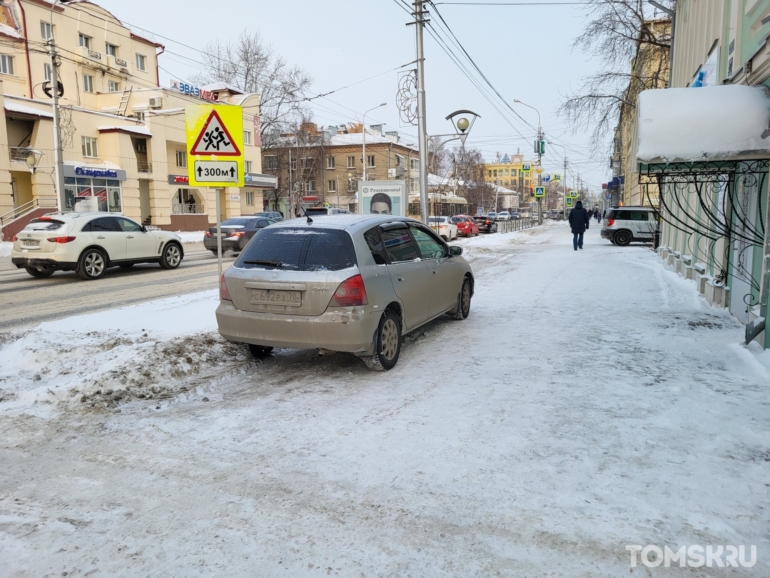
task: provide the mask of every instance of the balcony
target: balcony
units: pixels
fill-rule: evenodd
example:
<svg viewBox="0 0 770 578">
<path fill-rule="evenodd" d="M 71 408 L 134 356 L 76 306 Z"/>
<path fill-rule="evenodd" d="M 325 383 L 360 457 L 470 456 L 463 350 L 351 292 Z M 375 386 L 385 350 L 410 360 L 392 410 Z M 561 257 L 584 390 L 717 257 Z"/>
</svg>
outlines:
<svg viewBox="0 0 770 578">
<path fill-rule="evenodd" d="M 79 46 L 79 51 L 81 58 L 84 64 L 100 64 L 105 65 L 105 60 L 103 54 L 99 52 L 89 49 L 83 46 Z"/>
<path fill-rule="evenodd" d="M 9 157 L 11 162 L 27 163 L 27 159 L 31 153 L 39 153 L 33 149 L 29 147 L 9 147 Z"/>
<path fill-rule="evenodd" d="M 152 173 L 152 163 L 145 161 L 138 160 L 137 163 L 137 171 L 140 173 Z"/>
<path fill-rule="evenodd" d="M 172 204 L 172 214 L 204 214 L 204 206 L 199 204 L 190 204 L 186 203 L 178 204 Z"/>
</svg>

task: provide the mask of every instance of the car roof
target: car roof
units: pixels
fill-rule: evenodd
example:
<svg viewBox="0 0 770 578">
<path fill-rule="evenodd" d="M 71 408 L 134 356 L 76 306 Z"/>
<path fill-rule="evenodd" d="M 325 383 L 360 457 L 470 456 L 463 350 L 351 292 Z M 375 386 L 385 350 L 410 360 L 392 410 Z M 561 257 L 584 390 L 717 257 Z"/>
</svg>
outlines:
<svg viewBox="0 0 770 578">
<path fill-rule="evenodd" d="M 415 219 L 397 216 L 372 214 L 368 215 L 350 214 L 336 214 L 334 215 L 320 216 L 310 217 L 314 221 L 310 224 L 304 216 L 279 222 L 271 226 L 271 229 L 278 228 L 294 228 L 298 227 L 305 228 L 330 228 L 347 230 L 352 233 L 361 230 L 365 230 L 377 225 L 382 224 L 396 222 L 420 222 Z"/>
<path fill-rule="evenodd" d="M 102 212 L 69 212 L 65 213 L 55 212 L 47 213 L 43 215 L 36 217 L 38 219 L 45 217 L 68 220 L 67 219 L 72 220 L 97 217 L 117 216 L 124 217 L 124 215 L 120 213 Z"/>
</svg>

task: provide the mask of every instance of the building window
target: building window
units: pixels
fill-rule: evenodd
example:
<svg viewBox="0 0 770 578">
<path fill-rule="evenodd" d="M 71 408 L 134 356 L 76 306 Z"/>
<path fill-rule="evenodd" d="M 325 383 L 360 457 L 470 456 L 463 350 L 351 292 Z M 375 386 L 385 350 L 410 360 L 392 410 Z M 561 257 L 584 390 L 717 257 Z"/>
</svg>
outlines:
<svg viewBox="0 0 770 578">
<path fill-rule="evenodd" d="M 336 180 L 329 180 L 328 183 L 328 191 L 331 192 L 336 192 Z"/>
<path fill-rule="evenodd" d="M 249 131 L 245 131 L 243 132 L 244 140 L 244 144 L 247 145 L 251 145 L 251 139 L 252 133 Z"/>
<path fill-rule="evenodd" d="M 334 169 L 335 167 L 335 157 L 329 156 L 331 157 L 327 157 L 327 168 L 330 169 Z"/>
<path fill-rule="evenodd" d="M 52 77 L 52 69 L 50 64 L 46 63 L 44 65 L 44 77 L 45 81 L 51 81 Z"/>
<path fill-rule="evenodd" d="M 492 177 L 492 171 L 490 170 L 488 170 L 488 177 Z"/>
<path fill-rule="evenodd" d="M 94 93 L 94 77 L 90 75 L 83 75 L 83 88 L 84 92 L 90 93 Z"/>
<path fill-rule="evenodd" d="M 347 168 L 355 168 L 355 156 L 348 156 L 347 159 Z"/>
<path fill-rule="evenodd" d="M 98 145 L 97 138 L 82 136 L 82 155 L 85 157 L 94 158 L 98 157 Z"/>
<path fill-rule="evenodd" d="M 290 170 L 292 171 L 296 171 L 296 159 L 294 159 L 290 161 Z"/>
<path fill-rule="evenodd" d="M 146 113 L 143 111 L 134 111 L 134 114 L 137 120 L 144 122 L 146 118 Z"/>
<path fill-rule="evenodd" d="M 186 151 L 176 151 L 176 166 L 182 168 L 187 168 L 187 158 Z"/>
<path fill-rule="evenodd" d="M 83 34 L 79 34 L 79 45 L 88 49 L 91 49 L 92 43 L 92 38 Z"/>
<path fill-rule="evenodd" d="M 10 75 L 14 75 L 14 59 L 12 56 L 4 55 L 0 55 L 0 73 Z"/>
<path fill-rule="evenodd" d="M 375 166 L 375 155 L 367 155 L 367 167 L 372 168 L 376 167 Z"/>
<path fill-rule="evenodd" d="M 146 71 L 146 56 L 141 54 L 136 54 L 136 66 L 137 70 L 142 71 Z"/>
<path fill-rule="evenodd" d="M 246 191 L 246 205 L 249 206 L 253 206 L 254 204 L 254 195 L 252 191 Z"/>
<path fill-rule="evenodd" d="M 251 173 L 252 171 L 252 161 L 248 160 L 246 160 L 245 163 L 245 172 L 247 173 Z"/>
<path fill-rule="evenodd" d="M 110 80 L 109 82 L 108 80 L 108 92 L 119 92 L 120 90 L 120 84 L 119 82 Z"/>
<path fill-rule="evenodd" d="M 316 181 L 314 180 L 309 180 L 307 184 L 307 191 L 310 192 L 315 192 L 316 190 Z"/>
<path fill-rule="evenodd" d="M 301 167 L 303 168 L 310 169 L 313 167 L 315 158 L 311 157 L 303 157 L 301 160 Z"/>
<path fill-rule="evenodd" d="M 118 46 L 114 45 L 115 44 L 106 43 L 106 52 L 107 54 L 116 58 L 118 57 Z"/>
<path fill-rule="evenodd" d="M 53 38 L 53 28 L 50 22 L 41 21 L 40 25 L 41 29 L 41 35 L 44 40 L 48 40 Z"/>
<path fill-rule="evenodd" d="M 413 192 L 418 190 L 418 188 L 416 185 L 416 179 L 414 178 L 410 178 L 410 191 Z"/>
<path fill-rule="evenodd" d="M 414 170 L 418 170 L 419 168 L 419 159 L 410 159 L 410 169 Z"/>
<path fill-rule="evenodd" d="M 273 155 L 268 155 L 264 157 L 265 169 L 270 170 L 276 170 L 278 167 L 278 160 L 277 156 Z"/>
<path fill-rule="evenodd" d="M 395 166 L 398 167 L 403 167 L 404 165 L 403 160 L 404 162 L 404 157 L 401 156 L 397 154 L 395 156 Z"/>
</svg>

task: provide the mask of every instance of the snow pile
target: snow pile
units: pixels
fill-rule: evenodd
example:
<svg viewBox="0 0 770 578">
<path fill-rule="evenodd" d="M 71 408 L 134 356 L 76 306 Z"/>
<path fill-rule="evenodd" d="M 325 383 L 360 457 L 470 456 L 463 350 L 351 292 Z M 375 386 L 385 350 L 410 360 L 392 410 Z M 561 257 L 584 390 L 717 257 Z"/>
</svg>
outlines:
<svg viewBox="0 0 770 578">
<path fill-rule="evenodd" d="M 168 389 L 178 390 L 184 387 L 184 379 L 223 363 L 230 363 L 241 354 L 236 346 L 224 342 L 216 333 L 215 309 L 218 303 L 217 291 L 207 291 L 42 324 L 29 332 L 5 334 L 4 344 L 0 346 L 0 408 L 8 409 L 29 407 L 37 403 L 49 404 L 68 400 L 82 402 L 113 404 L 136 397 L 141 398 L 165 397 Z"/>
<path fill-rule="evenodd" d="M 184 243 L 192 243 L 203 242 L 204 231 L 195 231 L 191 232 L 187 231 L 179 231 L 174 233 L 179 236 L 183 244 Z"/>
<path fill-rule="evenodd" d="M 0 242 L 0 257 L 9 257 L 11 254 L 13 246 L 13 242 Z"/>
<path fill-rule="evenodd" d="M 766 152 L 770 147 L 768 132 L 770 125 L 770 101 L 767 88 L 736 85 L 725 85 L 712 87 L 657 90 L 646 90 L 639 94 L 638 121 L 638 160 L 645 162 L 661 161 L 666 162 L 728 159 L 740 154 Z"/>
</svg>

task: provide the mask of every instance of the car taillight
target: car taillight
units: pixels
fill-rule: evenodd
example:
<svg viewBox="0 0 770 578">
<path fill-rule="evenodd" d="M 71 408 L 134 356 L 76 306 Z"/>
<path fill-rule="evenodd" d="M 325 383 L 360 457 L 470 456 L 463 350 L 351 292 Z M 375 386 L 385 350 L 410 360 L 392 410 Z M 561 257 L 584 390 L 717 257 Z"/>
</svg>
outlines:
<svg viewBox="0 0 770 578">
<path fill-rule="evenodd" d="M 225 278 L 224 274 L 220 277 L 219 292 L 219 296 L 221 300 L 233 301 L 226 285 Z"/>
<path fill-rule="evenodd" d="M 14 235 L 15 236 L 12 236 L 11 240 L 12 242 L 16 242 L 18 239 L 18 237 Z"/>
<path fill-rule="evenodd" d="M 615 220 L 613 219 L 608 219 L 606 223 L 607 226 L 610 227 L 614 225 Z"/>
<path fill-rule="evenodd" d="M 230 237 L 241 237 L 245 236 L 246 233 L 241 231 L 237 231 L 239 232 L 234 232 L 230 233 Z"/>
<path fill-rule="evenodd" d="M 335 292 L 330 303 L 342 307 L 360 306 L 368 303 L 366 291 L 362 276 L 360 274 L 349 278 L 345 282 L 341 283 Z"/>
<path fill-rule="evenodd" d="M 55 237 L 46 239 L 50 242 L 61 244 L 63 244 L 71 242 L 75 240 L 77 238 L 74 236 L 62 236 L 58 237 Z"/>
<path fill-rule="evenodd" d="M 209 231 L 205 231 L 204 234 L 204 238 L 209 238 L 211 237 L 211 233 Z"/>
<path fill-rule="evenodd" d="M 43 216 L 38 217 L 37 221 L 48 221 L 52 220 L 50 216 L 43 215 Z"/>
<path fill-rule="evenodd" d="M 489 225 L 490 224 L 492 223 L 488 220 L 486 220 L 485 224 Z"/>
</svg>

